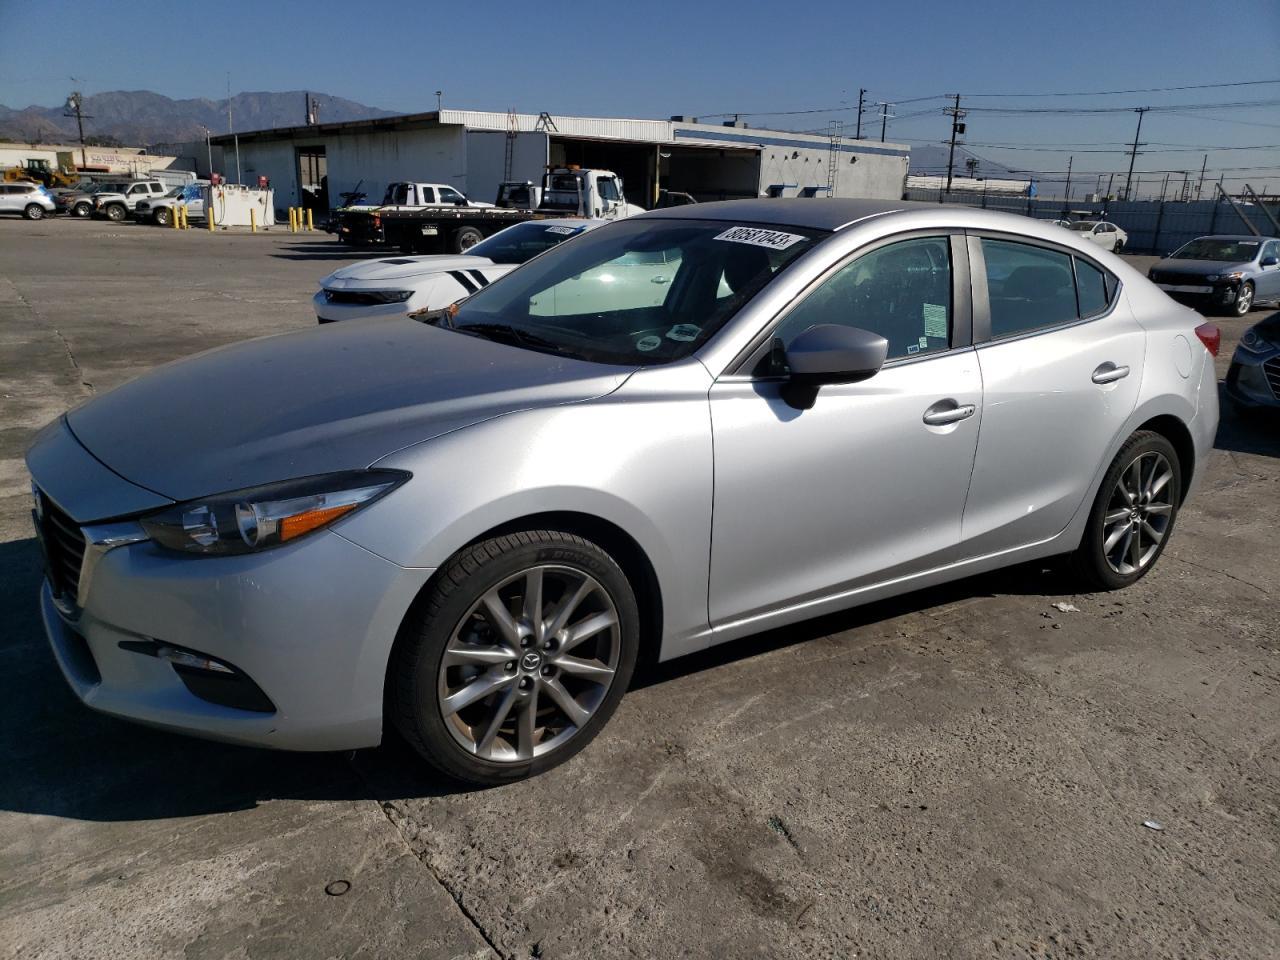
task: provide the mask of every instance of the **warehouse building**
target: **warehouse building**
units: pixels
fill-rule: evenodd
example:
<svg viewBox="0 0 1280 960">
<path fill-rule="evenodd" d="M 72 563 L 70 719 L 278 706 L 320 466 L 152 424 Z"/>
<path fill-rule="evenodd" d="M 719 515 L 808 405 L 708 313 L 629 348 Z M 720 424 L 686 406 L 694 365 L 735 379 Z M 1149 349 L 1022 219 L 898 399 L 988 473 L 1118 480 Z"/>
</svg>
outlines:
<svg viewBox="0 0 1280 960">
<path fill-rule="evenodd" d="M 749 128 L 744 124 L 706 124 L 684 116 L 661 121 L 444 110 L 377 119 L 274 129 L 214 137 L 212 161 L 222 175 L 252 184 L 261 176 L 269 178 L 279 207 L 304 206 L 325 210 L 338 205 L 341 194 L 358 188 L 377 202 L 389 181 L 445 182 L 475 200 L 492 201 L 504 179 L 538 182 L 547 164 L 569 164 L 613 170 L 623 178 L 628 200 L 650 208 L 662 189 L 687 193 L 700 201 L 765 196 L 832 196 L 901 199 L 909 161 L 908 146 L 824 135 Z"/>
</svg>

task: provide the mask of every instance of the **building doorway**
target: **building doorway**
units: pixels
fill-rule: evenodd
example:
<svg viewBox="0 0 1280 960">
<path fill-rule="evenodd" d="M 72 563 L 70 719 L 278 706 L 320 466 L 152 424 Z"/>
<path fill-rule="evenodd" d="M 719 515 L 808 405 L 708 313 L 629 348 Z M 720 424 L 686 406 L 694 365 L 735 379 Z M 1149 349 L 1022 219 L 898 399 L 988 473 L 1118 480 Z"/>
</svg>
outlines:
<svg viewBox="0 0 1280 960">
<path fill-rule="evenodd" d="M 299 203 L 305 209 L 327 214 L 329 207 L 327 165 L 325 146 L 298 147 L 296 151 L 298 173 Z"/>
</svg>

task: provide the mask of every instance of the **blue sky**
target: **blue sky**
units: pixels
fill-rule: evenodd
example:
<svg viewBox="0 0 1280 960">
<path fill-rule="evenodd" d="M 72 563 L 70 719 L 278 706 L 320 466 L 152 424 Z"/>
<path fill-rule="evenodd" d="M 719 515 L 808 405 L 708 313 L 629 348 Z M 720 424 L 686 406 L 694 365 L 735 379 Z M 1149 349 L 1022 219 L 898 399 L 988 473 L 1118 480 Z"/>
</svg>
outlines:
<svg viewBox="0 0 1280 960">
<path fill-rule="evenodd" d="M 570 114 L 651 117 L 806 110 L 856 104 L 860 86 L 871 103 L 961 92 L 973 108 L 1178 105 L 1270 100 L 1280 104 L 1280 84 L 1113 96 L 989 98 L 968 95 L 1115 90 L 1280 79 L 1280 3 L 1168 0 L 1158 3 L 1082 0 L 1066 5 L 1034 0 L 874 2 L 764 2 L 524 3 L 258 2 L 156 4 L 149 13 L 98 0 L 42 0 L 38 11 L 12 0 L 0 3 L 44 24 L 48 42 L 7 45 L 0 67 L 0 104 L 61 103 L 75 75 L 86 93 L 147 88 L 175 98 L 225 96 L 228 70 L 233 91 L 313 89 L 396 111 L 431 109 L 441 88 L 446 106 Z M 1280 144 L 1280 106 L 1147 114 L 1142 130 L 1153 151 L 1138 158 L 1138 171 L 1198 170 L 1206 151 L 1210 168 L 1280 189 L 1280 149 L 1204 150 Z M 967 118 L 973 153 L 1017 168 L 1056 172 L 1073 153 L 1075 171 L 1121 170 L 1128 161 L 1118 151 L 1133 137 L 1134 113 L 1014 116 L 975 110 Z M 949 127 L 938 99 L 898 105 L 888 139 L 918 144 L 945 140 Z M 833 116 L 853 122 L 853 112 L 749 117 L 751 125 L 797 129 L 822 129 Z M 157 20 L 169 26 L 149 31 L 138 27 Z"/>
</svg>

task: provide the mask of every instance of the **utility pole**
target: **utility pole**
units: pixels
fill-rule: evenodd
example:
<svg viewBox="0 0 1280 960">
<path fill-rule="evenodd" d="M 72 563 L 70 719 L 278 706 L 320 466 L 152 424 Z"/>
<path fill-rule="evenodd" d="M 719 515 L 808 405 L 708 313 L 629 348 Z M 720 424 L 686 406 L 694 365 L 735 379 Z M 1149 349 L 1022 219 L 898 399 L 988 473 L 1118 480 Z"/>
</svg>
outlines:
<svg viewBox="0 0 1280 960">
<path fill-rule="evenodd" d="M 893 104 L 882 102 L 879 104 L 882 109 L 881 117 L 882 121 L 882 128 L 880 141 L 885 143 L 887 125 L 887 121 L 892 115 L 889 111 Z"/>
<path fill-rule="evenodd" d="M 1166 173 L 1161 189 L 1160 196 L 1160 202 L 1163 203 L 1165 199 L 1167 187 L 1168 185 L 1170 174 Z"/>
<path fill-rule="evenodd" d="M 442 101 L 443 91 L 437 90 L 435 93 L 437 100 L 437 114 L 442 110 Z"/>
<path fill-rule="evenodd" d="M 954 155 L 957 136 L 965 133 L 966 127 L 962 120 L 966 113 L 960 109 L 960 95 L 956 94 L 954 98 L 954 107 L 946 108 L 944 112 L 952 117 L 951 134 L 947 172 L 946 193 L 950 192 L 952 184 L 954 161 Z"/>
<path fill-rule="evenodd" d="M 1201 198 L 1203 185 L 1206 172 L 1208 155 L 1205 153 L 1202 164 L 1202 168 L 1196 190 L 1196 199 L 1198 202 Z"/>
<path fill-rule="evenodd" d="M 861 128 L 866 90 L 865 88 L 860 88 L 858 101 L 857 116 L 855 139 L 861 140 Z"/>
<path fill-rule="evenodd" d="M 1133 174 L 1134 164 L 1139 146 L 1143 145 L 1139 141 L 1143 115 L 1151 108 L 1147 107 L 1134 108 L 1138 115 L 1138 121 L 1134 139 L 1130 154 L 1130 162 L 1126 182 L 1124 198 L 1127 202 L 1130 198 L 1130 184 Z"/>
<path fill-rule="evenodd" d="M 1108 188 L 1106 196 L 1109 200 L 1112 195 L 1112 190 L 1115 173 L 1110 173 L 1108 180 Z"/>
<path fill-rule="evenodd" d="M 1073 156 L 1069 156 L 1068 165 L 1066 175 L 1066 182 L 1064 192 L 1064 209 L 1065 211 L 1066 204 L 1069 203 L 1071 179 L 1073 160 Z"/>
<path fill-rule="evenodd" d="M 73 91 L 66 100 L 66 109 L 63 116 L 68 117 L 74 116 L 77 120 L 78 134 L 81 150 L 82 167 L 87 167 L 83 126 L 83 119 L 94 119 L 90 116 L 86 117 L 82 112 L 83 98 L 80 91 Z"/>
</svg>

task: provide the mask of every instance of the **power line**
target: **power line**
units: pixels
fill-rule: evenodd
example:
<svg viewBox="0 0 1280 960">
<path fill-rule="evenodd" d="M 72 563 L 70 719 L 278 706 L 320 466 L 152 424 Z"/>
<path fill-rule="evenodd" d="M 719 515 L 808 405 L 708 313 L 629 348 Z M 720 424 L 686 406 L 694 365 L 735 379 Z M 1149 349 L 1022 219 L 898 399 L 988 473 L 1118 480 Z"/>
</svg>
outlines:
<svg viewBox="0 0 1280 960">
<path fill-rule="evenodd" d="M 1113 106 L 1109 107 L 1028 107 L 1024 108 L 1004 107 L 974 107 L 969 109 L 975 112 L 1010 115 L 1033 115 L 1042 114 L 1061 115 L 1072 114 L 1083 115 L 1133 112 L 1136 108 L 1128 106 Z M 1144 111 L 1157 112 L 1171 112 L 1191 110 L 1230 110 L 1280 106 L 1280 99 L 1236 101 L 1217 103 L 1162 105 L 1144 107 Z"/>
<path fill-rule="evenodd" d="M 1192 90 L 1280 84 L 1280 79 L 1270 79 L 1189 85 L 1102 91 L 1026 93 L 1027 92 L 965 94 L 965 98 L 1016 98 L 1098 96 L 1105 96 L 1141 93 L 1172 92 Z"/>
</svg>

